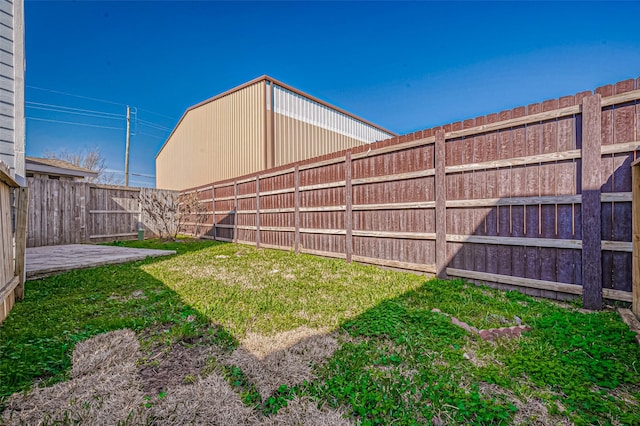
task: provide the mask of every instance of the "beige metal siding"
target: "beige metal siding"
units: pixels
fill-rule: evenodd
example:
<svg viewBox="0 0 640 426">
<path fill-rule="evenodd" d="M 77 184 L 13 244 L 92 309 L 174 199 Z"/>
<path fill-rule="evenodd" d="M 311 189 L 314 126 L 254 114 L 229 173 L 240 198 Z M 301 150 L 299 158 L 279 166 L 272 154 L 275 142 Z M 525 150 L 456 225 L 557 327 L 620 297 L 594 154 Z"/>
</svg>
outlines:
<svg viewBox="0 0 640 426">
<path fill-rule="evenodd" d="M 157 188 L 177 190 L 193 187 L 254 172 L 265 168 L 264 159 L 265 136 L 264 107 L 266 101 L 264 97 L 264 82 L 261 81 L 199 106 L 188 111 L 156 158 Z"/>
<path fill-rule="evenodd" d="M 277 85 L 273 83 L 273 98 L 275 149 L 275 166 L 286 164 L 330 153 L 379 140 L 387 139 L 393 135 L 361 121 Z"/>
</svg>

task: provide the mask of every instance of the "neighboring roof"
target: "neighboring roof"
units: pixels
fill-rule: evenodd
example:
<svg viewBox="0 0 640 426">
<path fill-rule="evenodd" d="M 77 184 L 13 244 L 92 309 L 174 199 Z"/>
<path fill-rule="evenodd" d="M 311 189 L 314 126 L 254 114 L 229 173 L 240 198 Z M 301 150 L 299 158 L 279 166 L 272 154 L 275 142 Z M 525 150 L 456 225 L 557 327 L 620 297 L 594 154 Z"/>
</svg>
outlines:
<svg viewBox="0 0 640 426">
<path fill-rule="evenodd" d="M 317 98 L 292 87 L 273 78 L 267 75 L 263 75 L 257 78 L 233 88 L 190 107 L 185 111 L 172 131 L 156 155 L 156 159 L 164 148 L 175 131 L 190 111 L 250 86 L 263 81 L 267 81 L 327 107 L 373 127 L 386 133 L 397 136 L 397 134 L 375 124 L 371 122 L 330 104 Z"/>
<path fill-rule="evenodd" d="M 50 173 L 59 175 L 75 177 L 94 178 L 98 176 L 98 173 L 87 168 L 75 165 L 69 162 L 59 159 L 47 158 L 25 157 L 25 165 L 26 172 Z"/>
</svg>

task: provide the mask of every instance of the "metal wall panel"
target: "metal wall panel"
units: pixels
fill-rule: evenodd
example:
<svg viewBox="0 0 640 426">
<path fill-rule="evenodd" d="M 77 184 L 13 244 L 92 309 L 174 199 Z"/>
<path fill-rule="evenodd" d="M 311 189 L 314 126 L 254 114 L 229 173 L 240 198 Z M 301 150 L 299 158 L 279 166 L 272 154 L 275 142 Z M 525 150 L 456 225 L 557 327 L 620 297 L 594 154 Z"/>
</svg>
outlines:
<svg viewBox="0 0 640 426">
<path fill-rule="evenodd" d="M 286 164 L 346 149 L 363 144 L 387 139 L 394 136 L 371 125 L 278 85 L 273 83 L 273 97 L 275 152 L 275 166 Z"/>
<path fill-rule="evenodd" d="M 251 173 L 265 168 L 264 159 L 265 133 L 264 110 L 265 99 L 264 82 L 258 82 L 189 110 L 178 125 L 156 159 L 156 187 L 164 189 L 184 189 Z"/>
</svg>

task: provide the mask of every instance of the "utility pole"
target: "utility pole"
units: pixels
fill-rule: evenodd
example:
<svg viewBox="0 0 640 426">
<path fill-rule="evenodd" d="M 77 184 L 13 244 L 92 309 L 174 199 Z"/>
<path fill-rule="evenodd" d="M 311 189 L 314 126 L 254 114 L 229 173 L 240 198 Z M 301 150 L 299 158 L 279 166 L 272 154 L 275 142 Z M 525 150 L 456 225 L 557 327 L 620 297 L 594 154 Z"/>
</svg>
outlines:
<svg viewBox="0 0 640 426">
<path fill-rule="evenodd" d="M 130 108 L 127 104 L 126 119 L 126 142 L 125 165 L 125 186 L 129 186 L 129 161 L 130 139 Z"/>
</svg>

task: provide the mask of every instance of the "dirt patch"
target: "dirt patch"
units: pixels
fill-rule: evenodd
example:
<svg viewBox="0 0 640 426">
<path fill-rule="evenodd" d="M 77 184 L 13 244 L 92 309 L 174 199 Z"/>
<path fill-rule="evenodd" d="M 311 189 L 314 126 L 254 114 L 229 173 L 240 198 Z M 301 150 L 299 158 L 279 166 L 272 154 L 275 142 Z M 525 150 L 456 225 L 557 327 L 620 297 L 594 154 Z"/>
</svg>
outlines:
<svg viewBox="0 0 640 426">
<path fill-rule="evenodd" d="M 145 395 L 155 396 L 172 387 L 186 383 L 195 381 L 195 379 L 201 372 L 209 357 L 218 355 L 219 351 L 210 346 L 204 346 L 196 345 L 189 347 L 184 346 L 180 343 L 173 345 L 170 351 L 162 350 L 158 350 L 152 353 L 140 367 L 138 373 L 141 380 L 141 386 Z"/>
<path fill-rule="evenodd" d="M 555 425 L 574 425 L 571 421 L 565 417 L 553 415 L 549 414 L 544 402 L 537 398 L 527 398 L 523 400 L 517 397 L 511 390 L 505 389 L 497 385 L 484 382 L 479 382 L 479 391 L 481 395 L 491 398 L 502 398 L 513 404 L 517 409 L 513 420 L 513 424 L 523 424 L 544 426 L 552 424 Z"/>
<path fill-rule="evenodd" d="M 305 328 L 279 334 L 271 338 L 253 335 L 248 341 L 253 350 L 241 347 L 228 356 L 221 356 L 221 362 L 226 365 L 235 365 L 241 368 L 243 372 L 256 387 L 263 399 L 268 397 L 276 391 L 280 385 L 294 386 L 306 380 L 310 381 L 313 377 L 312 370 L 313 365 L 321 363 L 330 357 L 338 347 L 337 337 L 332 334 L 318 334 L 313 330 Z M 299 336 L 310 333 L 310 336 L 300 340 Z M 296 342 L 287 348 L 286 342 Z"/>
</svg>

